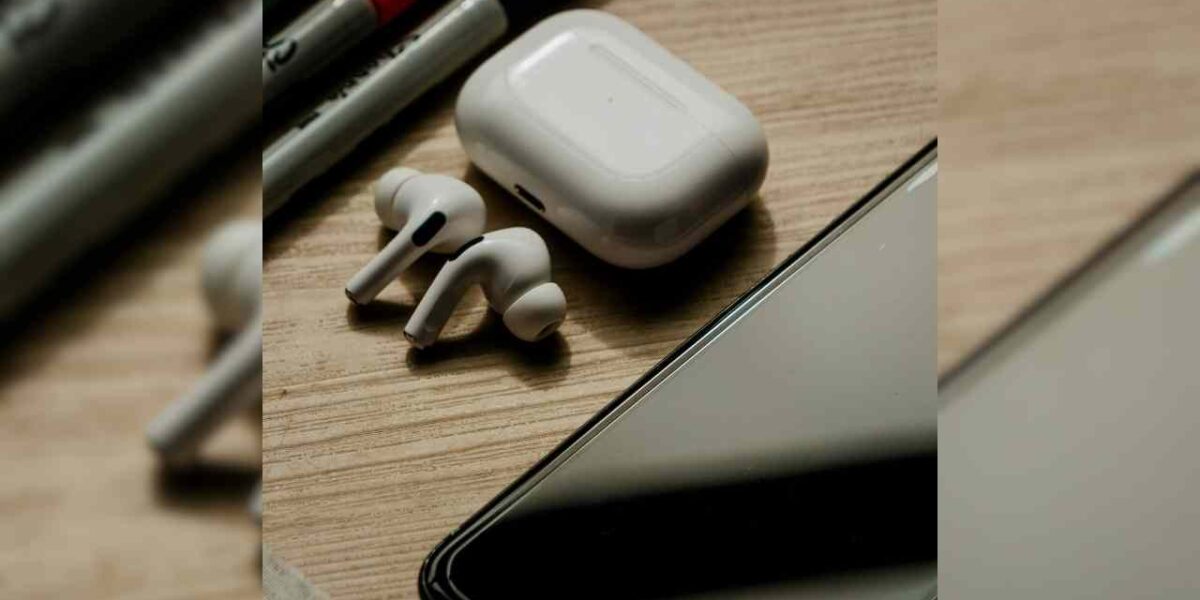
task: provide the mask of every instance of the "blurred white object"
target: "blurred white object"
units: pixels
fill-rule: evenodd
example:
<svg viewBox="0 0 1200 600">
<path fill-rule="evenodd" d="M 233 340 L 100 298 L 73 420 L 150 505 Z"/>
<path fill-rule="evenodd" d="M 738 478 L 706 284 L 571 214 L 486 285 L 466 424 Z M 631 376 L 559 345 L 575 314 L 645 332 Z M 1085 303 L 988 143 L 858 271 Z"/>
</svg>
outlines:
<svg viewBox="0 0 1200 600">
<path fill-rule="evenodd" d="M 157 416 L 147 428 L 147 437 L 152 447 L 169 463 L 189 460 L 203 441 L 232 414 L 261 398 L 262 355 L 261 308 L 262 231 L 260 221 L 240 221 L 226 225 L 209 240 L 204 251 L 203 274 L 205 296 L 219 327 L 224 331 L 238 331 L 211 368 L 196 386 Z"/>
<path fill-rule="evenodd" d="M 69 76 L 71 70 L 86 67 L 111 58 L 114 48 L 130 44 L 130 38 L 135 38 L 147 28 L 181 11 L 187 5 L 169 0 L 13 0 L 7 3 L 0 0 L 0 117 L 61 83 L 63 74 Z"/>
<path fill-rule="evenodd" d="M 220 23 L 132 95 L 91 109 L 92 121 L 86 134 L 66 147 L 50 147 L 26 165 L 0 191 L 0 282 L 0 322 L 6 320 L 72 260 L 158 199 L 189 170 L 221 148 L 260 116 L 260 76 L 256 63 L 261 50 L 261 3 L 251 2 L 230 19 Z"/>
</svg>

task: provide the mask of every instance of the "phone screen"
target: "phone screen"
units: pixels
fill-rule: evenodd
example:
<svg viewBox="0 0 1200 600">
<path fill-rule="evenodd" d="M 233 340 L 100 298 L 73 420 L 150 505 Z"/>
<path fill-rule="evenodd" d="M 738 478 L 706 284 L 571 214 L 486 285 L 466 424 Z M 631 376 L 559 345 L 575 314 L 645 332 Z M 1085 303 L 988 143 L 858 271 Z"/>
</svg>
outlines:
<svg viewBox="0 0 1200 600">
<path fill-rule="evenodd" d="M 934 597 L 936 580 L 936 492 L 935 253 L 936 147 L 923 152 L 682 347 L 561 448 L 444 542 L 427 560 L 421 581 L 425 597 L 482 600 L 508 598 L 835 598 L 921 600 Z"/>
<path fill-rule="evenodd" d="M 939 490 L 939 534 L 944 547 L 955 549 L 944 558 L 941 588 L 947 597 L 989 600 L 1005 598 L 1194 598 L 1200 590 L 1197 550 L 1200 546 L 1200 438 L 1196 435 L 1200 417 L 1200 325 L 1200 177 L 1198 173 L 1139 223 L 1038 304 L 943 382 L 939 434 L 942 478 L 953 483 Z"/>
</svg>

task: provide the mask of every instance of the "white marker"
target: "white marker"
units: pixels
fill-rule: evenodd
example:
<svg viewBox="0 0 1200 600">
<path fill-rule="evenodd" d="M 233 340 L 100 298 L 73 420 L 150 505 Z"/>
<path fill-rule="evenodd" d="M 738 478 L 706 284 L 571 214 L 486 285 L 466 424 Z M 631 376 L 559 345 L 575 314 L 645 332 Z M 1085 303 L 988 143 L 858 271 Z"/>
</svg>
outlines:
<svg viewBox="0 0 1200 600">
<path fill-rule="evenodd" d="M 164 195 L 173 184 L 260 118 L 260 80 L 252 59 L 261 48 L 262 4 L 253 2 L 213 23 L 175 59 L 164 64 L 142 86 L 76 115 L 90 126 L 69 144 L 51 146 L 22 164 L 19 172 L 0 184 L 0 300 L 0 322 L 5 321 L 69 263 Z"/>
<path fill-rule="evenodd" d="M 428 20 L 359 77 L 355 77 L 264 152 L 263 165 L 264 191 L 264 214 L 268 216 L 287 202 L 296 191 L 340 160 L 371 133 L 386 123 L 427 90 L 444 79 L 504 35 L 514 11 L 528 11 L 530 4 L 539 5 L 544 3 L 514 1 L 505 5 L 498 0 L 456 0 Z"/>
<path fill-rule="evenodd" d="M 416 0 L 327 0 L 311 9 L 285 30 L 269 42 L 263 54 L 262 69 L 264 101 L 270 101 L 299 81 L 315 74 L 327 64 L 411 7 Z"/>
</svg>

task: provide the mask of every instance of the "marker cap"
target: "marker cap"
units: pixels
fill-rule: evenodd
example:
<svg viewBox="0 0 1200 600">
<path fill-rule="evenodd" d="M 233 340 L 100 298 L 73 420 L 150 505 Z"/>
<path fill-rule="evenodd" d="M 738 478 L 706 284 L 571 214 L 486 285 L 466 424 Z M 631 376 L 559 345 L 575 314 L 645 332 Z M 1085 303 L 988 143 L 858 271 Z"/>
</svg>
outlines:
<svg viewBox="0 0 1200 600">
<path fill-rule="evenodd" d="M 377 14 L 379 24 L 384 25 L 413 5 L 416 0 L 371 0 Z"/>
</svg>

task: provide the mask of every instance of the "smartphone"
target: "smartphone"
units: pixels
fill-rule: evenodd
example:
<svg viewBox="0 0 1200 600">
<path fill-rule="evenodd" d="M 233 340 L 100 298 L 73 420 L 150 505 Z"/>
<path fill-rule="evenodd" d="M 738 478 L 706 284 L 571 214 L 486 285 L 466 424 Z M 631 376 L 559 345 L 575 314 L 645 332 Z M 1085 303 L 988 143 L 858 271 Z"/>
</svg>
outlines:
<svg viewBox="0 0 1200 600">
<path fill-rule="evenodd" d="M 935 218 L 937 151 L 933 141 L 665 359 L 436 547 L 423 564 L 418 586 L 425 600 L 725 598 L 850 598 L 874 600 L 925 600 L 936 597 L 936 525 Z"/>
<path fill-rule="evenodd" d="M 1200 170 L 942 380 L 939 431 L 941 480 L 953 483 L 939 490 L 939 534 L 942 547 L 955 549 L 944 556 L 941 589 L 947 597 L 986 600 L 1014 598 L 1195 598 L 1200 590 L 1197 556 L 1200 549 L 1200 436 L 1200 374 Z"/>
</svg>

